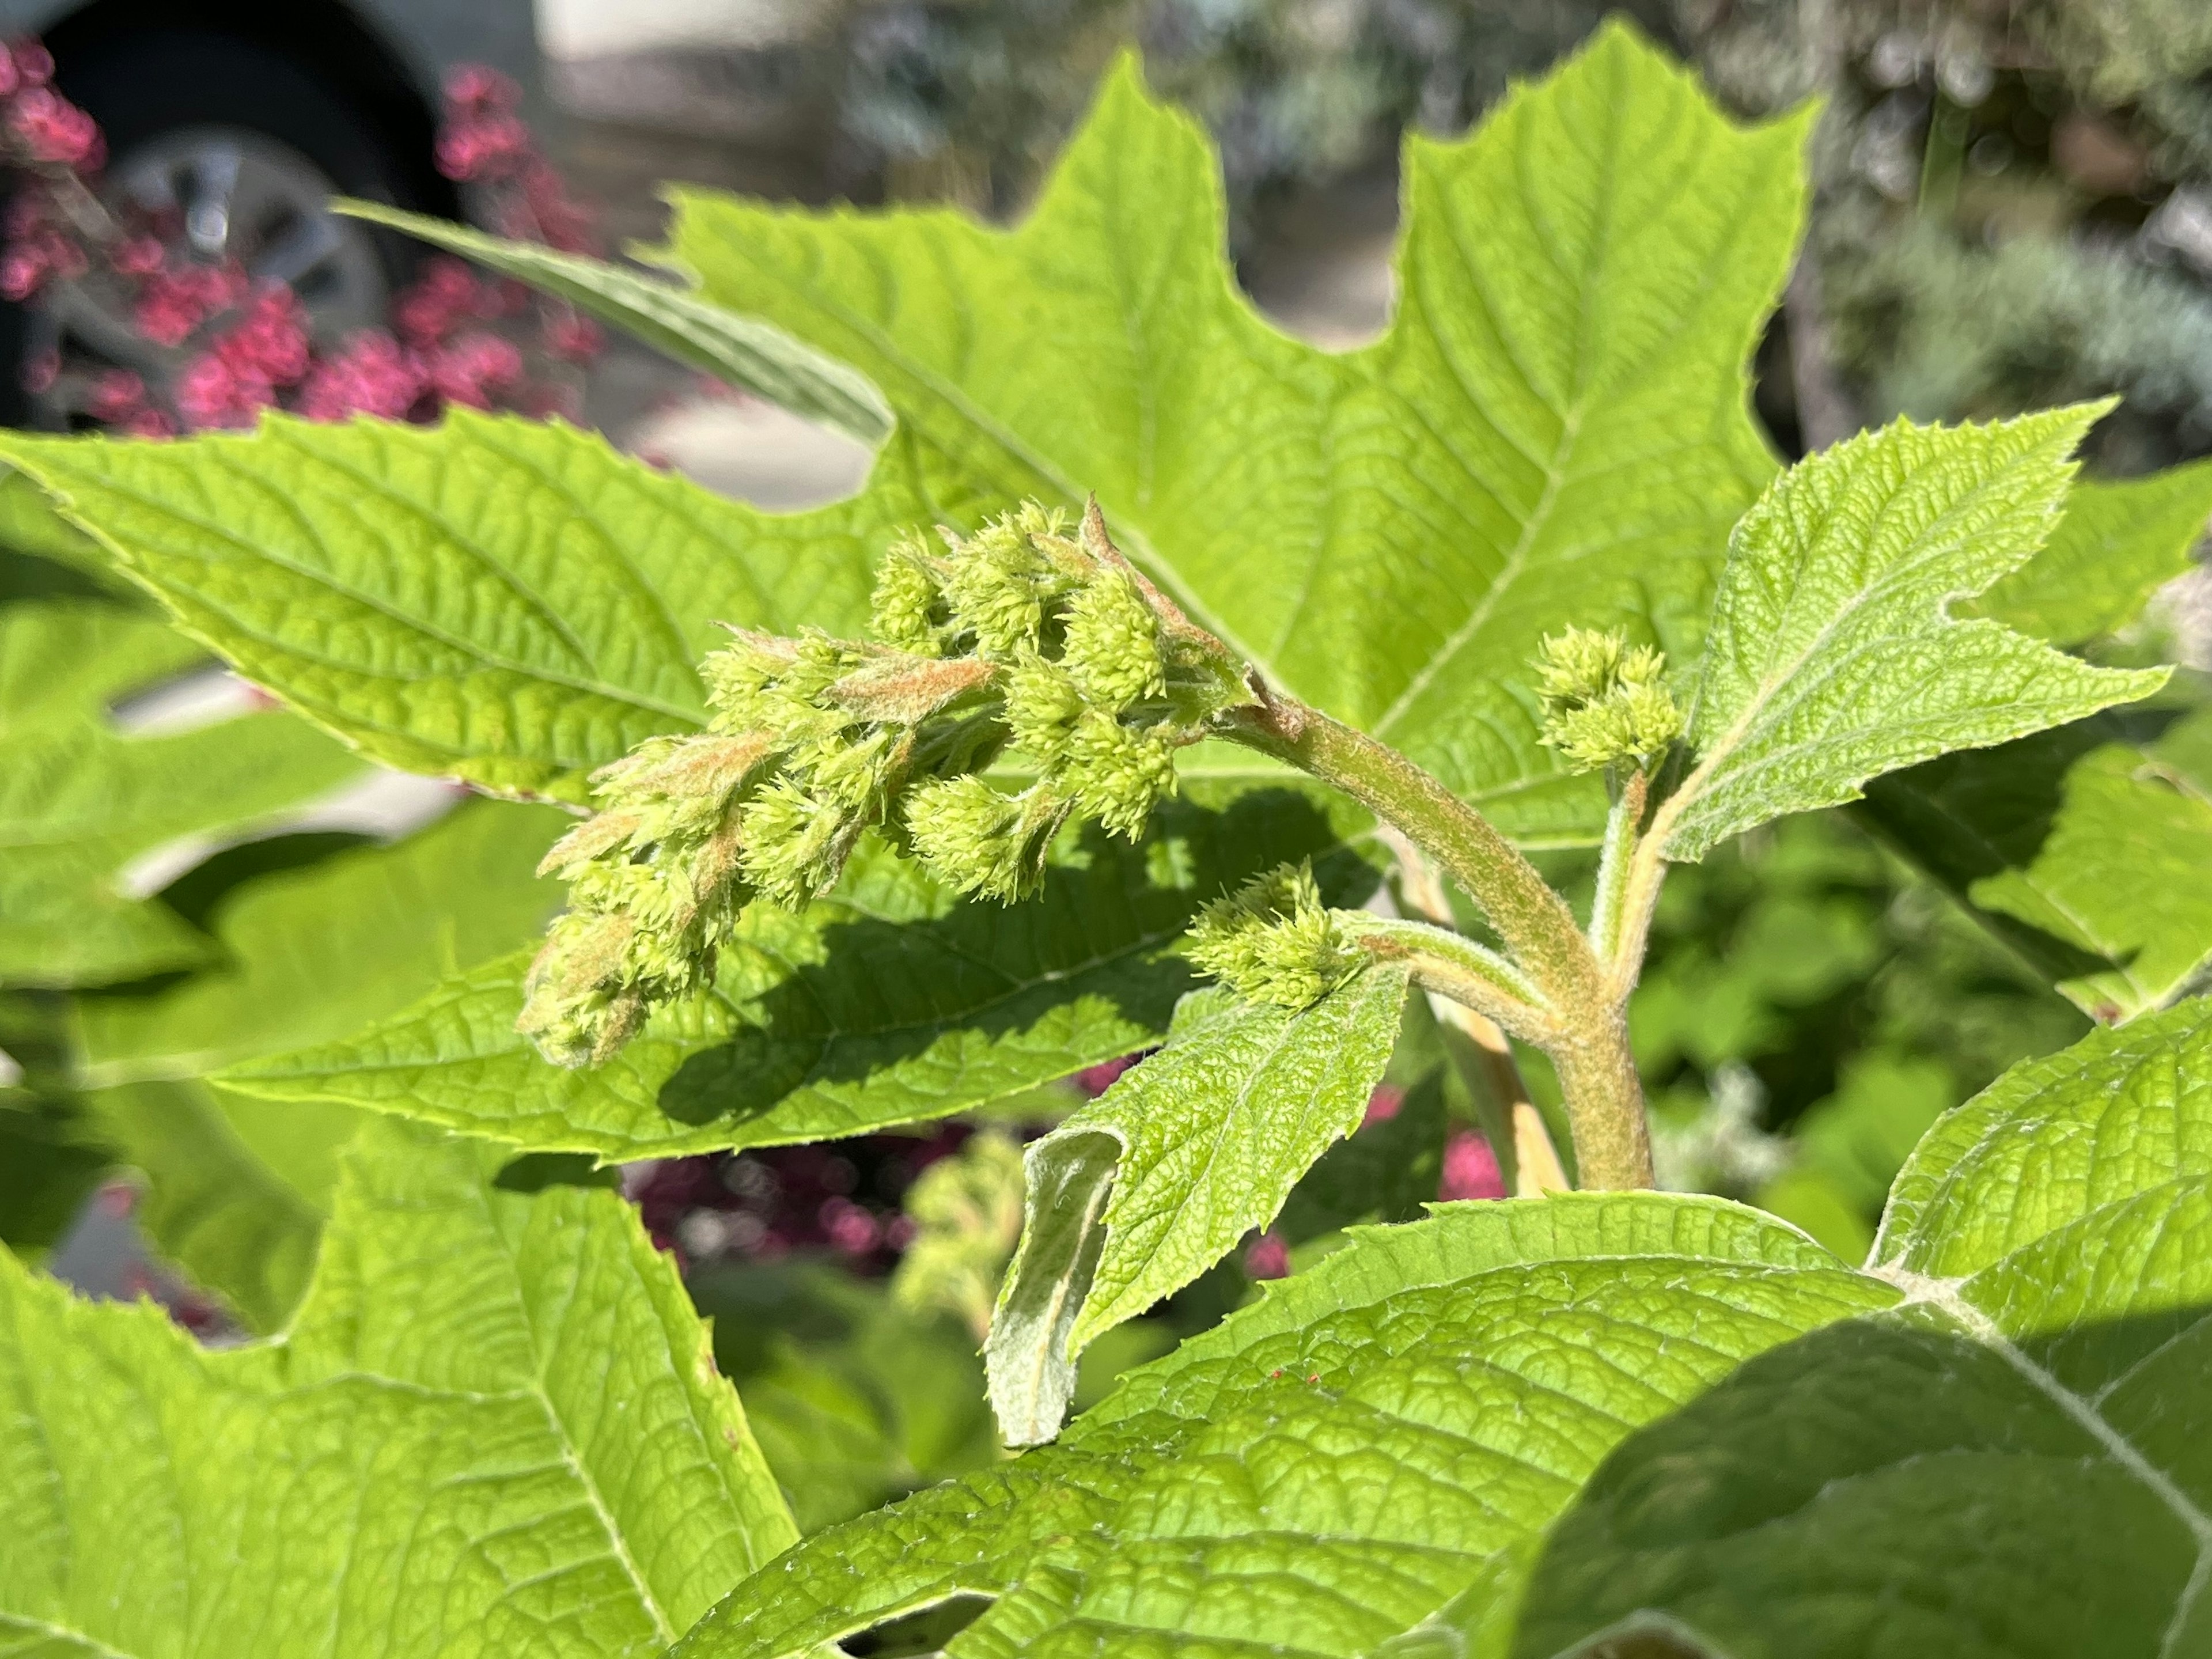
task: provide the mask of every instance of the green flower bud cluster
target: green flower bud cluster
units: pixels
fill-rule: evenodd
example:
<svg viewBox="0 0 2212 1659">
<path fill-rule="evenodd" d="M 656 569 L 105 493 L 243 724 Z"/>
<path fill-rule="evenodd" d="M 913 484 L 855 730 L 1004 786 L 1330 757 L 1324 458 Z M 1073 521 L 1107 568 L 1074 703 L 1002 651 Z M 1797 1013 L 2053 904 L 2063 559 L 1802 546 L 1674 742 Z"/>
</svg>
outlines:
<svg viewBox="0 0 2212 1659">
<path fill-rule="evenodd" d="M 1541 739 L 1583 772 L 1628 762 L 1641 765 L 1664 750 L 1684 730 L 1683 714 L 1664 684 L 1664 655 L 1650 647 L 1631 647 L 1621 630 L 1596 631 L 1571 627 L 1541 641 L 1535 662 L 1547 713 Z"/>
<path fill-rule="evenodd" d="M 592 779 L 599 814 L 556 845 L 542 868 L 569 880 L 571 909 L 556 923 L 530 974 L 520 1029 L 557 1064 L 602 1064 L 635 1034 L 652 1005 L 703 990 L 739 911 L 756 898 L 794 910 L 834 887 L 863 832 L 880 828 L 959 890 L 1012 901 L 1036 891 L 1054 836 L 1073 817 L 1134 839 L 1175 781 L 1173 756 L 1212 713 L 1245 695 L 1224 650 L 1160 599 L 1112 547 L 1094 507 L 1074 540 L 1054 516 L 1031 504 L 932 551 L 917 538 L 901 541 L 884 561 L 871 611 L 876 642 L 842 641 L 813 631 L 793 640 L 742 631 L 701 666 L 713 715 L 703 734 L 652 738 Z M 1002 792 L 978 775 L 1011 749 L 1028 759 L 1036 781 L 1018 793 Z"/>
<path fill-rule="evenodd" d="M 980 1343 L 987 1337 L 1001 1277 L 1018 1241 L 1023 1218 L 1024 1177 L 1023 1149 L 1012 1137 L 987 1127 L 969 1139 L 957 1154 L 932 1163 L 915 1180 L 904 1200 L 904 1212 L 915 1224 L 915 1233 L 891 1279 L 890 1292 L 898 1304 L 917 1313 L 942 1310 L 962 1316 Z"/>
<path fill-rule="evenodd" d="M 990 674 L 983 665 L 931 659 L 811 634 L 793 641 L 738 631 L 734 646 L 710 655 L 702 666 L 714 715 L 703 734 L 651 738 L 592 778 L 599 813 L 555 845 L 540 867 L 570 882 L 570 910 L 556 922 L 530 973 L 520 1029 L 557 1064 L 601 1064 L 633 1036 L 653 1004 L 697 993 L 712 979 L 717 951 L 745 904 L 758 897 L 795 909 L 835 884 L 862 831 L 880 821 L 916 763 L 943 764 L 990 738 L 958 717 Z"/>
<path fill-rule="evenodd" d="M 1299 1010 L 1319 1001 L 1369 960 L 1345 928 L 1338 914 L 1323 906 L 1309 864 L 1283 866 L 1255 878 L 1236 892 L 1206 906 L 1197 917 L 1183 949 L 1193 963 L 1248 1000 Z"/>
</svg>

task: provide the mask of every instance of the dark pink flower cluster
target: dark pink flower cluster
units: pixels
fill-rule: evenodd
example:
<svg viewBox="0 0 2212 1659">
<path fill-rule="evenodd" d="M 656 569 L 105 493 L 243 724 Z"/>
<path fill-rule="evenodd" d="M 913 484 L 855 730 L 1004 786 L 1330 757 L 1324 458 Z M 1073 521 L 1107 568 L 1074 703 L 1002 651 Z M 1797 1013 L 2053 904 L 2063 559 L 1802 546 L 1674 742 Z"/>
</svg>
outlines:
<svg viewBox="0 0 2212 1659">
<path fill-rule="evenodd" d="M 52 203 L 37 188 L 26 186 L 9 205 L 6 222 L 7 248 L 0 258 L 0 295 L 17 302 L 32 297 L 52 282 L 70 280 L 83 274 L 90 266 L 84 250 L 56 215 Z"/>
<path fill-rule="evenodd" d="M 899 1208 L 907 1188 L 923 1168 L 957 1150 L 971 1132 L 954 1123 L 929 1136 L 871 1135 L 826 1145 L 756 1149 L 738 1154 L 679 1158 L 635 1167 L 627 1186 L 654 1242 L 689 1265 L 707 1260 L 775 1261 L 798 1252 L 823 1254 L 864 1274 L 887 1273 L 911 1238 L 911 1224 Z"/>
<path fill-rule="evenodd" d="M 189 262 L 173 267 L 159 263 L 145 274 L 134 306 L 134 323 L 139 333 L 158 344 L 173 348 L 181 346 L 209 320 L 234 305 L 252 286 L 244 270 L 233 261 L 217 266 Z"/>
<path fill-rule="evenodd" d="M 455 181 L 507 187 L 494 217 L 501 234 L 568 252 L 589 252 L 593 246 L 590 216 L 568 196 L 564 180 L 541 153 L 530 130 L 518 114 L 519 90 L 509 78 L 481 65 L 456 68 L 445 83 L 448 119 L 438 139 L 435 159 L 441 172 Z"/>
<path fill-rule="evenodd" d="M 276 404 L 281 392 L 299 383 L 308 372 L 311 358 L 307 315 L 295 294 L 282 284 L 264 285 L 246 305 L 239 319 L 218 335 L 210 349 L 192 360 L 179 374 L 175 389 L 176 405 L 185 423 L 196 428 L 251 426 L 260 410 Z"/>
<path fill-rule="evenodd" d="M 34 41 L 0 47 L 0 159 L 26 176 L 6 222 L 7 248 L 0 256 L 0 294 L 24 301 L 54 283 L 87 278 L 118 300 L 143 338 L 184 357 L 164 385 L 118 368 L 82 370 L 77 402 L 94 422 L 138 435 L 250 426 L 264 410 L 285 409 L 317 421 L 365 416 L 428 421 L 449 405 L 574 415 L 581 400 L 573 372 L 601 349 L 600 331 L 566 303 L 542 299 L 514 282 L 486 280 L 457 258 L 432 257 L 394 303 L 392 330 L 362 330 L 334 344 L 317 342 L 307 311 L 289 287 L 253 283 L 235 260 L 215 264 L 173 252 L 175 222 L 119 222 L 86 179 L 106 157 L 97 124 L 51 88 L 52 59 Z M 436 159 L 449 176 L 477 185 L 495 227 L 507 235 L 586 252 L 594 247 L 590 223 L 519 117 L 514 84 L 489 69 L 465 67 L 453 75 Z M 66 372 L 57 355 L 41 352 L 27 368 L 26 386 L 44 393 Z M 525 319 L 534 324 L 534 357 L 508 335 Z"/>
</svg>

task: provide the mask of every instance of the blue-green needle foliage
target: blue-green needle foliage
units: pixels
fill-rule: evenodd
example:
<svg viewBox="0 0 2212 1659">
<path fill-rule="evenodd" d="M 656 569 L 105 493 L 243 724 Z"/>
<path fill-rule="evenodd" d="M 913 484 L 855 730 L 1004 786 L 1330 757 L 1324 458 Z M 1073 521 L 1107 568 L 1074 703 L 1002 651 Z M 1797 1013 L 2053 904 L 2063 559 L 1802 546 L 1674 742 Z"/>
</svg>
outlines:
<svg viewBox="0 0 2212 1659">
<path fill-rule="evenodd" d="M 1073 538 L 1059 517 L 1029 503 L 964 538 L 940 529 L 941 550 L 917 535 L 895 544 L 880 566 L 866 643 L 811 632 L 793 640 L 744 632 L 702 665 L 713 716 L 703 734 L 653 738 L 593 778 L 599 812 L 554 847 L 543 867 L 570 882 L 570 911 L 556 923 L 532 970 L 520 1027 L 548 1058 L 568 1066 L 602 1063 L 629 1041 L 654 1004 L 696 993 L 713 977 L 716 951 L 745 905 L 758 900 L 795 910 L 834 887 L 862 832 L 880 828 L 958 891 L 1012 902 L 1037 890 L 1054 838 L 1073 818 L 1134 840 L 1176 781 L 1173 754 L 1222 708 L 1249 700 L 1238 664 L 1218 640 L 1193 626 L 1114 550 L 1095 507 Z M 1005 757 L 1032 781 L 1012 790 L 981 775 Z"/>
<path fill-rule="evenodd" d="M 1546 712 L 1541 742 L 1560 753 L 1575 770 L 1586 772 L 1625 763 L 1642 765 L 1665 750 L 1684 731 L 1684 716 L 1664 683 L 1664 655 L 1650 647 L 1632 647 L 1622 631 L 1570 628 L 1540 641 L 1536 664 Z"/>
</svg>

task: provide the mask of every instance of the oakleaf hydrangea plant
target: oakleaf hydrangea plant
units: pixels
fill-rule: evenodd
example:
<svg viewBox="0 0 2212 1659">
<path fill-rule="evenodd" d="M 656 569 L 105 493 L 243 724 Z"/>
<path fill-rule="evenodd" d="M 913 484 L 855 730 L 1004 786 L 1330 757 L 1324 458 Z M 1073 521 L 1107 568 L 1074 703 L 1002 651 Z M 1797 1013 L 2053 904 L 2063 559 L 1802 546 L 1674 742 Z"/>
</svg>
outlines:
<svg viewBox="0 0 2212 1659">
<path fill-rule="evenodd" d="M 839 1650 L 1021 1653 L 2179 1655 L 2212 1651 L 2204 1334 L 2212 1328 L 2212 926 L 2112 868 L 2118 800 L 2151 872 L 2196 870 L 2195 685 L 2110 639 L 2212 512 L 2212 480 L 2078 485 L 2073 456 L 2103 403 L 1951 428 L 1897 421 L 1784 467 L 1750 420 L 1742 369 L 1793 257 L 1807 118 L 1742 128 L 1629 30 L 1615 27 L 1462 142 L 1410 144 L 1396 320 L 1371 347 L 1325 354 L 1278 335 L 1233 290 L 1206 141 L 1121 66 L 1029 218 L 1003 232 L 936 211 L 810 213 L 684 191 L 664 263 L 682 284 L 359 205 L 880 447 L 853 499 L 784 516 L 720 500 L 566 427 L 457 411 L 435 428 L 295 422 L 167 443 L 6 437 L 21 516 L 52 549 L 157 597 L 173 626 L 366 756 L 474 786 L 470 823 L 561 884 L 470 939 L 409 1001 L 344 977 L 389 927 L 347 933 L 329 1020 L 228 1051 L 194 1021 L 214 990 L 82 998 L 90 1088 L 177 1087 L 245 1147 L 333 1123 L 313 1279 L 236 1350 L 202 1352 L 146 1310 L 93 1307 L 0 1256 L 1 1518 L 0 1631 L 70 1650 L 434 1653 L 793 1659 Z M 2106 1023 L 1939 1119 L 1905 1162 L 1863 1262 L 1745 1204 L 1657 1190 L 1631 1011 L 1668 871 L 1787 815 L 1850 806 L 1866 810 L 1982 914 L 2066 946 L 2051 979 Z M 605 1167 L 1009 1112 L 1041 1117 L 931 1181 L 900 1304 L 951 1310 L 981 1346 L 994 1450 L 889 1505 L 830 1522 L 814 1481 L 860 1456 L 851 1373 L 798 1383 L 757 1302 L 730 1310 L 739 1386 Z M 58 690 L 27 738 L 21 842 L 64 819 L 83 698 Z M 1510 1198 L 1436 1203 L 1447 1082 L 1481 1117 Z M 1115 1334 L 1169 1301 L 1184 1340 L 1114 1376 Z M 404 874 L 459 927 L 486 890 L 427 858 Z M 1270 1225 L 1288 1275 L 1257 1295 L 1224 1263 Z M 86 904 L 122 853 L 87 848 L 63 873 Z M 930 1361 L 910 1329 L 874 1380 L 902 1387 Z M 2062 593 L 2088 594 L 2109 628 L 2054 627 Z M 264 972 L 243 905 L 225 973 Z M 1056 1080 L 1142 1053 L 1087 1098 Z"/>
</svg>

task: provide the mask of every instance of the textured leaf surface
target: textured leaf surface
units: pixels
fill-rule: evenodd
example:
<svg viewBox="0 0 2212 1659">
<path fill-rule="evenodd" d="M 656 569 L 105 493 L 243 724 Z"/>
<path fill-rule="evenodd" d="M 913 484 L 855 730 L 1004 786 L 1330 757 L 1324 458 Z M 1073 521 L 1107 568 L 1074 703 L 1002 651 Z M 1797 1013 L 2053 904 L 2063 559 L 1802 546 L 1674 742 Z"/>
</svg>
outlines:
<svg viewBox="0 0 2212 1659">
<path fill-rule="evenodd" d="M 2016 1071 L 1935 1126 L 1899 1179 L 1872 1271 L 1855 1273 L 1771 1218 L 1711 1200 L 1606 1194 L 1444 1206 L 1426 1223 L 1356 1231 L 1353 1243 L 1127 1380 L 1050 1447 L 813 1539 L 736 1590 L 678 1650 L 690 1656 L 789 1655 L 957 1595 L 990 1603 L 950 1644 L 956 1659 L 1023 1652 L 1446 1653 L 1548 1659 L 1610 1650 L 1850 1659 L 1871 1652 L 2172 1659 L 2208 1641 L 2212 1298 L 2212 1003 L 2159 1013 Z"/>
<path fill-rule="evenodd" d="M 1092 1340 L 1189 1283 L 1253 1230 L 1271 1223 L 1294 1185 L 1330 1146 L 1357 1129 L 1396 1041 L 1408 986 L 1401 967 L 1371 966 L 1302 1012 L 1244 1003 L 1220 986 L 1192 994 L 1179 1007 L 1164 1047 L 1025 1152 L 1024 1230 L 1000 1298 L 986 1346 L 993 1405 L 1009 1444 L 1037 1444 L 1057 1433 L 1074 1389 L 1076 1359 Z"/>
<path fill-rule="evenodd" d="M 406 233 L 568 301 L 685 363 L 871 446 L 881 443 L 891 430 L 892 418 L 881 397 L 864 377 L 754 318 L 735 315 L 661 281 L 608 262 L 559 252 L 541 245 L 489 236 L 458 224 L 359 200 L 339 200 L 333 210 Z"/>
<path fill-rule="evenodd" d="M 267 1344 L 210 1353 L 148 1305 L 87 1304 L 0 1258 L 0 1503 L 9 1546 L 0 1558 L 0 1642 L 14 1653 L 130 1655 L 646 1655 L 659 1651 L 727 1584 L 789 1541 L 794 1533 L 675 1273 L 614 1191 L 551 1184 L 526 1194 L 461 1143 L 431 1144 L 399 1126 L 373 1126 L 350 1155 L 313 1292 L 288 1336 Z"/>
<path fill-rule="evenodd" d="M 2067 457 L 2097 410 L 2085 406 L 1981 427 L 1917 428 L 1901 421 L 1813 456 L 1778 480 L 1734 532 L 1687 734 L 1698 763 L 1656 822 L 1672 858 L 1695 860 L 1719 841 L 1778 816 L 1856 799 L 1866 779 L 1955 749 L 1987 746 L 2149 694 L 2165 675 L 2094 669 L 1991 620 L 1951 621 L 1946 607 L 2024 563 L 2046 539 L 2072 474 Z"/>
<path fill-rule="evenodd" d="M 998 1652 L 1000 1642 L 1255 1653 L 1274 1644 L 1312 1654 L 1352 1653 L 1441 1607 L 1493 1552 L 1539 1529 L 1622 1434 L 1703 1391 L 1740 1360 L 1806 1329 L 1897 1299 L 1894 1290 L 1850 1273 L 1795 1231 L 1745 1209 L 1710 1200 L 1611 1194 L 1448 1206 L 1425 1223 L 1371 1231 L 1161 1361 L 1139 1370 L 1050 1446 L 817 1536 L 736 1590 L 678 1649 L 686 1658 L 787 1656 L 957 1594 L 998 1595 L 996 1606 L 955 1641 L 954 1653 Z"/>
<path fill-rule="evenodd" d="M 704 300 L 773 324 L 871 376 L 901 422 L 860 497 L 821 511 L 776 518 L 708 498 L 569 434 L 457 415 L 436 431 L 271 422 L 258 434 L 137 447 L 13 436 L 0 445 L 208 641 L 294 704 L 397 764 L 573 796 L 583 775 L 651 731 L 683 730 L 700 712 L 691 668 L 715 619 L 779 629 L 855 623 L 872 554 L 896 527 L 934 517 L 960 527 L 1024 495 L 1075 505 L 1091 489 L 1147 566 L 1289 687 L 1392 738 L 1530 839 L 1587 837 L 1603 814 L 1601 791 L 1558 772 L 1521 666 L 1539 635 L 1565 623 L 1624 623 L 1686 658 L 1696 651 L 1723 534 L 1773 470 L 1745 406 L 1743 363 L 1784 273 L 1802 211 L 1799 121 L 1745 131 L 1626 29 L 1611 28 L 1545 84 L 1516 93 L 1469 142 L 1411 146 L 1399 320 L 1379 343 L 1339 357 L 1285 340 L 1234 292 L 1214 162 L 1194 125 L 1146 99 L 1132 68 L 1115 76 L 1030 220 L 1006 234 L 939 211 L 811 215 L 686 192 L 667 262 L 697 271 Z"/>
<path fill-rule="evenodd" d="M 799 916 L 755 905 L 721 956 L 717 988 L 696 1004 L 663 1009 L 617 1059 L 594 1072 L 548 1066 L 514 1030 L 527 952 L 454 978 L 406 1012 L 338 1042 L 229 1068 L 222 1081 L 270 1099 L 331 1103 L 401 1113 L 524 1147 L 589 1152 L 610 1161 L 841 1136 L 984 1104 L 1156 1042 L 1193 977 L 1174 948 L 1196 908 L 1258 870 L 1327 849 L 1350 823 L 1336 804 L 1267 789 L 1242 796 L 1223 812 L 1181 803 L 1164 811 L 1137 848 L 1092 832 L 1070 836 L 1040 900 L 1016 908 L 959 903 L 912 862 L 865 846 L 837 893 Z M 1375 882 L 1369 867 L 1341 854 L 1322 866 L 1340 899 L 1363 899 Z"/>
<path fill-rule="evenodd" d="M 57 600 L 0 610 L 0 984 L 52 987 L 107 982 L 206 960 L 207 941 L 170 911 L 125 894 L 118 880 L 132 859 L 181 838 L 234 833 L 337 785 L 359 771 L 358 759 L 303 722 L 280 712 L 258 712 L 194 730 L 129 736 L 109 718 L 109 702 L 174 674 L 198 653 L 161 623 L 95 602 Z"/>
<path fill-rule="evenodd" d="M 2057 645 L 2073 645 L 2107 635 L 2135 618 L 2159 586 L 2187 571 L 2212 511 L 2212 462 L 2201 461 L 2148 477 L 2119 483 L 2089 482 L 2076 485 L 2047 546 L 1979 598 L 1954 607 L 1960 616 L 1987 616 Z"/>
<path fill-rule="evenodd" d="M 1202 618 L 1297 693 L 1391 738 L 1528 838 L 1589 835 L 1604 807 L 1595 785 L 1559 776 L 1522 666 L 1540 635 L 1566 623 L 1623 623 L 1693 654 L 1725 532 L 1772 471 L 1746 410 L 1742 364 L 1784 276 L 1800 219 L 1799 122 L 1744 131 L 1628 31 L 1612 27 L 1541 85 L 1513 93 L 1467 143 L 1409 144 L 1398 319 L 1380 343 L 1338 357 L 1284 339 L 1233 290 L 1215 164 L 1194 125 L 1146 99 L 1133 66 L 1114 76 L 1029 219 L 1009 234 L 941 211 L 809 214 L 684 191 L 668 259 L 699 274 L 707 299 L 764 317 L 863 370 L 883 389 L 937 489 L 1075 503 L 1095 490 L 1119 538 Z"/>
<path fill-rule="evenodd" d="M 804 622 L 850 633 L 861 622 L 883 505 L 907 521 L 935 514 L 896 444 L 883 463 L 878 517 L 834 507 L 787 525 L 616 454 L 599 439 L 566 428 L 456 411 L 434 428 L 370 422 L 320 426 L 272 415 L 257 432 L 151 445 L 4 434 L 0 453 L 39 479 L 126 571 L 163 599 L 185 631 L 372 756 L 407 769 L 459 776 L 494 789 L 585 799 L 584 778 L 649 734 L 694 729 L 705 712 L 695 664 L 721 637 L 717 621 L 793 632 Z"/>
<path fill-rule="evenodd" d="M 1971 907 L 2083 1010 L 2110 1024 L 2162 1006 L 2201 984 L 2212 946 L 2212 706 L 2199 679 L 2184 675 L 2152 701 L 1988 750 L 1948 757 L 1875 782 L 1856 812 Z"/>
</svg>

